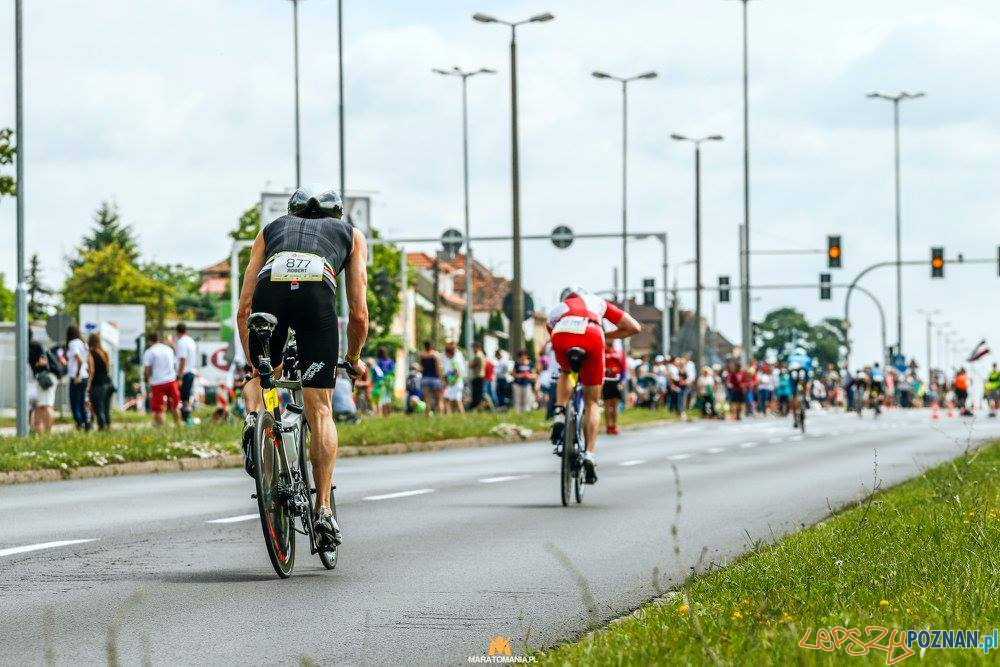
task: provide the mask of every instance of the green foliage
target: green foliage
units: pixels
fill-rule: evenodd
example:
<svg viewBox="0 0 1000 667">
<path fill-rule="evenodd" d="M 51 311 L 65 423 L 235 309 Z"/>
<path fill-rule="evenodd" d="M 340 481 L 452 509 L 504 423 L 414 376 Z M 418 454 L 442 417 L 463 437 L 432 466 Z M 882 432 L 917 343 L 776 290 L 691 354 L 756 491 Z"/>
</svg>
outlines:
<svg viewBox="0 0 1000 667">
<path fill-rule="evenodd" d="M 140 268 L 144 274 L 165 285 L 170 289 L 174 304 L 174 312 L 177 318 L 202 321 L 216 319 L 216 299 L 209 295 L 199 294 L 198 290 L 201 283 L 200 274 L 196 269 L 182 264 L 159 264 L 155 262 L 146 262 Z"/>
<path fill-rule="evenodd" d="M 258 203 L 243 212 L 238 220 L 236 228 L 229 232 L 229 237 L 234 240 L 240 240 L 253 241 L 259 233 L 261 228 L 260 207 Z M 240 253 L 238 265 L 240 268 L 240 283 L 242 284 L 246 266 L 249 262 L 250 252 L 250 248 L 245 248 Z"/>
<path fill-rule="evenodd" d="M 0 321 L 12 321 L 14 317 L 15 304 L 14 293 L 5 287 L 5 277 L 3 273 L 0 273 Z"/>
<path fill-rule="evenodd" d="M 0 165 L 7 165 L 13 163 L 16 155 L 16 149 L 10 141 L 14 131 L 9 128 L 4 128 L 0 130 Z M 0 175 L 0 197 L 5 196 L 16 196 L 16 183 L 13 177 L 6 175 Z"/>
<path fill-rule="evenodd" d="M 128 263 L 134 265 L 139 257 L 138 241 L 132 227 L 122 222 L 118 210 L 117 205 L 113 202 L 103 201 L 93 217 L 95 225 L 88 236 L 84 237 L 81 245 L 78 249 L 79 258 L 70 259 L 70 270 L 76 270 L 82 263 L 82 257 L 90 252 L 101 250 L 112 244 L 117 245 Z"/>
<path fill-rule="evenodd" d="M 50 298 L 57 293 L 43 284 L 40 260 L 38 254 L 33 254 L 30 260 L 28 273 L 26 279 L 26 286 L 28 298 L 27 310 L 30 320 L 41 320 L 47 318 L 52 310 L 49 302 Z"/>
<path fill-rule="evenodd" d="M 815 325 L 811 325 L 803 314 L 793 308 L 786 307 L 771 311 L 757 326 L 757 335 L 755 339 L 755 357 L 762 358 L 772 354 L 782 361 L 798 346 L 803 347 L 809 355 L 817 359 L 818 363 L 824 366 L 828 363 L 839 364 L 846 345 L 846 332 L 842 320 L 834 318 L 828 318 Z"/>
<path fill-rule="evenodd" d="M 370 325 L 369 336 L 374 339 L 387 337 L 401 305 L 400 250 L 393 246 L 374 243 L 369 249 L 368 284 L 367 301 Z M 372 230 L 374 237 L 378 239 L 378 231 Z"/>
<path fill-rule="evenodd" d="M 98 249 L 87 252 L 64 285 L 63 293 L 68 313 L 76 313 L 81 303 L 144 304 L 150 314 L 156 312 L 162 297 L 164 306 L 168 312 L 173 306 L 173 295 L 170 287 L 145 274 L 133 264 L 127 250 L 113 242 Z"/>
<path fill-rule="evenodd" d="M 504 322 L 502 312 L 498 310 L 491 313 L 488 319 L 487 330 L 490 332 L 504 332 L 505 330 Z M 498 337 L 498 347 L 503 350 L 509 351 L 509 340 L 506 336 Z"/>
</svg>

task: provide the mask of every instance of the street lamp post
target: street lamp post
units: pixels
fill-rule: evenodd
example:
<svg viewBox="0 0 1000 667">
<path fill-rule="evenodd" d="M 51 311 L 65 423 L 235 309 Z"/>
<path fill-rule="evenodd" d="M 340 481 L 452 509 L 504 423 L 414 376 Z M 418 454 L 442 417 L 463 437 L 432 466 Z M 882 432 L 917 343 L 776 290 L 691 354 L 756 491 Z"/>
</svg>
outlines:
<svg viewBox="0 0 1000 667">
<path fill-rule="evenodd" d="M 542 13 L 518 22 L 507 22 L 486 14 L 477 13 L 472 16 L 475 21 L 483 23 L 498 23 L 510 27 L 511 32 L 510 51 L 511 85 L 512 191 L 512 266 L 513 274 L 511 287 L 512 291 L 510 350 L 514 354 L 523 347 L 524 302 L 522 283 L 520 211 L 519 148 L 517 94 L 516 40 L 516 27 L 528 23 L 539 23 L 551 21 L 555 17 L 550 13 Z"/>
<path fill-rule="evenodd" d="M 622 279 L 623 293 L 627 296 L 623 297 L 623 308 L 626 313 L 630 310 L 627 297 L 628 281 L 627 241 L 628 237 L 627 224 L 627 149 L 628 145 L 627 130 L 628 109 L 627 102 L 627 96 L 628 84 L 634 81 L 646 79 L 653 79 L 657 77 L 657 72 L 650 71 L 631 77 L 617 77 L 601 71 L 594 71 L 591 75 L 595 78 L 615 81 L 621 84 L 622 98 L 622 201 L 621 205 L 622 225 Z M 625 345 L 629 342 L 626 338 Z"/>
<path fill-rule="evenodd" d="M 300 0 L 291 0 L 293 8 L 293 40 L 294 62 L 294 93 L 295 115 L 295 177 L 296 189 L 301 185 L 300 129 L 300 106 L 299 83 L 299 50 L 298 27 L 298 4 Z"/>
<path fill-rule="evenodd" d="M 26 190 L 24 186 L 24 150 L 25 138 L 23 108 L 24 87 L 23 80 L 23 13 L 21 0 L 15 0 L 15 128 L 16 146 L 15 150 L 16 208 L 16 235 L 17 275 L 15 293 L 15 304 L 16 328 L 15 332 L 16 423 L 16 435 L 23 437 L 28 435 L 27 365 L 28 329 L 28 320 L 25 279 L 24 224 L 24 202 Z"/>
<path fill-rule="evenodd" d="M 712 135 L 700 138 L 694 139 L 678 134 L 671 134 L 672 140 L 693 143 L 695 147 L 695 323 L 696 333 L 695 363 L 698 370 L 702 367 L 703 356 L 702 305 L 701 258 L 701 215 L 700 158 L 701 144 L 706 141 L 722 141 L 723 137 L 719 135 Z"/>
<path fill-rule="evenodd" d="M 942 311 L 937 309 L 931 310 L 918 309 L 917 312 L 924 315 L 926 319 L 926 362 L 927 366 L 928 386 L 931 380 L 931 352 L 932 324 L 933 326 L 932 317 L 938 314 Z"/>
<path fill-rule="evenodd" d="M 749 139 L 748 82 L 748 4 L 750 0 L 740 0 L 742 4 L 742 86 L 743 108 L 743 175 L 744 222 L 740 229 L 741 308 L 743 359 L 744 365 L 748 365 L 752 352 L 752 332 L 750 280 L 750 189 L 749 170 L 750 166 Z"/>
<path fill-rule="evenodd" d="M 469 78 L 481 74 L 495 74 L 495 70 L 487 68 L 481 68 L 475 71 L 465 71 L 456 66 L 449 70 L 435 69 L 431 71 L 444 76 L 457 76 L 461 78 L 462 90 L 462 127 L 463 149 L 463 183 L 464 205 L 464 229 L 466 245 L 465 273 L 466 315 L 465 331 L 464 329 L 466 349 L 470 350 L 474 338 L 473 319 L 473 290 L 472 269 L 473 253 L 471 244 L 469 204 L 469 169 L 468 144 L 467 82 Z"/>
<path fill-rule="evenodd" d="M 925 96 L 924 92 L 911 93 L 903 91 L 896 95 L 888 95 L 877 92 L 868 93 L 867 98 L 892 102 L 893 106 L 894 138 L 894 182 L 895 204 L 895 232 L 896 266 L 897 318 L 897 354 L 903 354 L 902 349 L 903 340 L 901 248 L 901 199 L 900 166 L 899 113 L 899 106 L 901 101 L 921 98 Z"/>
</svg>

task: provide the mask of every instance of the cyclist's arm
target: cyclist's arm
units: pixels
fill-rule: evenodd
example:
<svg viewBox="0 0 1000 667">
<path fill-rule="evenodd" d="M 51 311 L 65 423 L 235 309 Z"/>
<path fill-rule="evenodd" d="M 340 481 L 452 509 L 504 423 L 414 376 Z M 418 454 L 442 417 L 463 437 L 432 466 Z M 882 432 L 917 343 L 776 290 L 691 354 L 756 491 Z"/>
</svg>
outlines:
<svg viewBox="0 0 1000 667">
<path fill-rule="evenodd" d="M 633 336 L 641 331 L 641 325 L 630 315 L 626 313 L 613 304 L 608 303 L 603 317 L 612 324 L 616 326 L 616 329 L 605 334 L 605 339 L 624 339 Z"/>
<path fill-rule="evenodd" d="M 251 248 L 251 254 L 244 277 L 237 314 L 237 324 L 245 359 L 250 362 L 249 343 L 248 320 L 252 307 L 252 299 L 257 280 L 255 280 L 265 261 L 265 247 L 262 231 L 256 238 Z"/>
<path fill-rule="evenodd" d="M 359 230 L 353 229 L 353 247 L 345 269 L 347 296 L 349 311 L 349 318 L 347 326 L 347 336 L 346 355 L 353 357 L 360 355 L 366 339 L 369 325 L 369 320 L 367 302 L 367 264 L 368 250 L 365 238 Z"/>
</svg>

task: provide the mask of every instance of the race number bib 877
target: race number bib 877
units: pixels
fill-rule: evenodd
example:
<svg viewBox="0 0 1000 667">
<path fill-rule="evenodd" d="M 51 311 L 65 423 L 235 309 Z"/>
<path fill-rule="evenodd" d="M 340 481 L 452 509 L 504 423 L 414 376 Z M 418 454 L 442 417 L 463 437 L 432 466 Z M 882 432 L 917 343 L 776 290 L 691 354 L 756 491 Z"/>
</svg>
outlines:
<svg viewBox="0 0 1000 667">
<path fill-rule="evenodd" d="M 324 266 L 324 259 L 316 254 L 297 252 L 281 252 L 274 257 L 271 270 L 271 282 L 318 282 L 323 280 Z"/>
<path fill-rule="evenodd" d="M 553 333 L 565 333 L 582 334 L 586 333 L 587 327 L 590 322 L 587 318 L 578 316 L 566 316 L 559 320 L 553 328 Z"/>
</svg>

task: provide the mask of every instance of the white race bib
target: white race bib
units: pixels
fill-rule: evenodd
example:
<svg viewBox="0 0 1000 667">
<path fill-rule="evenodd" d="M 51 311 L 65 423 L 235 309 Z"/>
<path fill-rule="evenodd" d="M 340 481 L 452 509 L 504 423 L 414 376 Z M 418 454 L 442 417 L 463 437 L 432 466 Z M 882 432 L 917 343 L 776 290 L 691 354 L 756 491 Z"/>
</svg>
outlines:
<svg viewBox="0 0 1000 667">
<path fill-rule="evenodd" d="M 558 333 L 563 333 L 584 334 L 590 322 L 586 317 L 576 316 L 566 316 L 559 320 L 553 328 L 553 334 Z"/>
<path fill-rule="evenodd" d="M 319 282 L 323 280 L 325 262 L 323 258 L 315 254 L 298 252 L 279 252 L 273 259 L 270 278 L 272 282 Z"/>
</svg>

